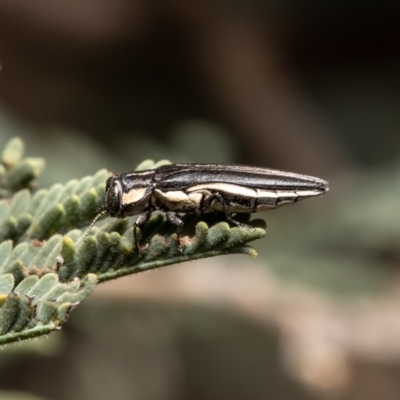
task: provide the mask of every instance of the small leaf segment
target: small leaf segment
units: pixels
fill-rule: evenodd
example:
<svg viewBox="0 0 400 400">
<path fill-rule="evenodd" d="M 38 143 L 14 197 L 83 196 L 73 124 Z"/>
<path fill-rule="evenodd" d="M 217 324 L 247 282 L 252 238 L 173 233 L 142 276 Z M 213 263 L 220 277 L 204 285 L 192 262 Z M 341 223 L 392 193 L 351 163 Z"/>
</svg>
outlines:
<svg viewBox="0 0 400 400">
<path fill-rule="evenodd" d="M 3 152 L 0 170 L 0 271 L 0 345 L 46 334 L 61 327 L 68 317 L 69 311 L 90 295 L 97 283 L 123 276 L 172 264 L 202 258 L 235 253 L 246 254 L 256 257 L 256 251 L 246 243 L 265 236 L 265 222 L 261 219 L 248 222 L 248 216 L 238 216 L 253 229 L 237 226 L 231 226 L 219 215 L 184 216 L 185 227 L 178 238 L 175 228 L 167 222 L 162 214 L 155 214 L 147 224 L 139 238 L 141 247 L 138 255 L 133 237 L 133 227 L 128 220 L 110 219 L 94 229 L 85 242 L 85 231 L 78 228 L 87 227 L 94 212 L 103 205 L 105 181 L 111 175 L 104 169 L 93 176 L 71 181 L 65 185 L 57 184 L 49 189 L 41 189 L 32 194 L 34 183 L 44 165 L 44 161 L 40 159 L 26 159 L 22 158 L 23 144 L 20 139 L 12 139 Z M 155 162 L 146 159 L 137 169 L 157 168 L 168 161 Z"/>
</svg>

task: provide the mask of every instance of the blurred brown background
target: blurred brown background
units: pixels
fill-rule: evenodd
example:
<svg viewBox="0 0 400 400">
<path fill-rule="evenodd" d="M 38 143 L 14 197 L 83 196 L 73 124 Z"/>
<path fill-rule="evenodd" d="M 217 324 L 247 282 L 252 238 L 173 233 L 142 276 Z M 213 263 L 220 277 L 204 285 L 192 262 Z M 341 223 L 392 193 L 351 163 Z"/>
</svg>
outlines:
<svg viewBox="0 0 400 400">
<path fill-rule="evenodd" d="M 8 347 L 0 356 L 0 398 L 30 399 L 17 391 L 49 399 L 303 399 L 400 399 L 400 351 L 399 202 L 400 190 L 400 54 L 400 6 L 391 0 L 368 4 L 340 1 L 205 1 L 71 0 L 67 2 L 44 0 L 4 0 L 0 2 L 0 143 L 17 134 L 25 140 L 29 155 L 46 157 L 48 167 L 39 185 L 44 186 L 89 174 L 104 166 L 117 173 L 133 169 L 143 158 L 168 159 L 174 162 L 238 162 L 306 173 L 331 180 L 331 191 L 327 196 L 265 214 L 269 236 L 258 244 L 259 258 L 254 260 L 238 257 L 205 260 L 123 279 L 98 287 L 93 297 L 72 314 L 67 326 L 46 340 Z"/>
</svg>

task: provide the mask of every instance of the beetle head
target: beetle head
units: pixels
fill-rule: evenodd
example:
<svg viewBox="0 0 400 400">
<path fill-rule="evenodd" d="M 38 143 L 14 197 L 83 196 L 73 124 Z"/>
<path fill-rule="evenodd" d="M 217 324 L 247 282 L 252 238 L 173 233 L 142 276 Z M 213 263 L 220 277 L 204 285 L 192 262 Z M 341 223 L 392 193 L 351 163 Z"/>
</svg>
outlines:
<svg viewBox="0 0 400 400">
<path fill-rule="evenodd" d="M 108 213 L 113 217 L 120 217 L 120 212 L 122 208 L 122 187 L 120 178 L 117 176 L 113 176 L 108 179 L 106 183 L 105 198 L 105 208 Z"/>
<path fill-rule="evenodd" d="M 98 219 L 104 214 L 108 212 L 112 217 L 118 217 L 122 207 L 121 206 L 122 188 L 120 180 L 118 176 L 113 176 L 108 179 L 106 183 L 105 198 L 105 205 L 95 212 L 88 229 L 84 240 L 86 240 L 92 228 Z"/>
</svg>

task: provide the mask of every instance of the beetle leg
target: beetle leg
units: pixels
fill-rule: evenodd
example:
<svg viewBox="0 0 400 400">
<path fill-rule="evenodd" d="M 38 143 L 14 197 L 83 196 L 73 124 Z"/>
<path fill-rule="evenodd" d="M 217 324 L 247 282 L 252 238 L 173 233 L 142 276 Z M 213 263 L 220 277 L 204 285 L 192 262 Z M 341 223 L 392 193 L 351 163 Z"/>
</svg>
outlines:
<svg viewBox="0 0 400 400">
<path fill-rule="evenodd" d="M 138 217 L 134 223 L 133 233 L 136 249 L 138 252 L 139 254 L 139 243 L 137 239 L 136 232 L 136 228 L 138 228 L 141 230 L 142 227 L 147 223 L 151 216 L 153 211 L 151 210 L 147 211 L 146 211 Z"/>
<path fill-rule="evenodd" d="M 166 219 L 172 224 L 178 227 L 179 230 L 182 231 L 184 224 L 184 222 L 178 217 L 174 214 L 170 212 L 166 212 Z"/>
<path fill-rule="evenodd" d="M 223 209 L 223 211 L 228 222 L 231 222 L 239 226 L 249 229 L 253 229 L 252 227 L 248 225 L 241 222 L 237 221 L 232 218 L 232 214 L 229 210 L 228 202 L 225 199 L 220 193 L 213 193 L 206 199 L 205 200 L 202 205 L 202 211 L 204 211 L 211 206 L 212 202 L 216 200 L 220 203 Z"/>
<path fill-rule="evenodd" d="M 248 229 L 252 229 L 254 228 L 244 223 L 238 221 L 232 218 L 232 214 L 228 211 L 228 207 L 227 207 L 226 203 L 221 203 L 222 206 L 224 210 L 224 213 L 228 222 L 231 222 L 238 226 Z"/>
<path fill-rule="evenodd" d="M 239 226 L 243 228 L 249 229 L 253 229 L 255 228 L 247 224 L 243 223 L 239 221 L 237 221 L 231 218 L 229 221 L 230 221 L 238 226 Z"/>
<path fill-rule="evenodd" d="M 184 226 L 184 222 L 178 217 L 174 214 L 170 212 L 166 212 L 166 219 L 172 224 L 176 226 L 177 226 L 176 235 L 177 233 L 177 238 L 180 248 L 180 237 L 179 235 L 182 231 Z"/>
</svg>

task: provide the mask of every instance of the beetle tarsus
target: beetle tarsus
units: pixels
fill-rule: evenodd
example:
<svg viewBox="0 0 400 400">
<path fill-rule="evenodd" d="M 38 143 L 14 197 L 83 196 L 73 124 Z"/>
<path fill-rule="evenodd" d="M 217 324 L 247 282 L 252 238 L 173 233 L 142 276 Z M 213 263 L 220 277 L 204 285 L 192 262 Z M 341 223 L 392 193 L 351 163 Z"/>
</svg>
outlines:
<svg viewBox="0 0 400 400">
<path fill-rule="evenodd" d="M 253 229 L 255 228 L 249 225 L 238 221 L 231 218 L 227 221 L 231 222 L 240 227 L 248 229 Z"/>
</svg>

